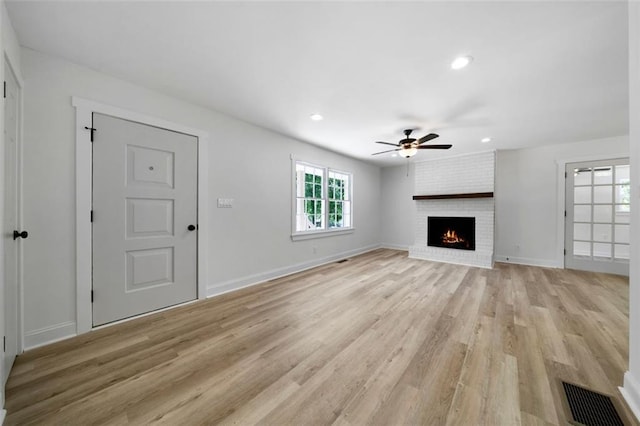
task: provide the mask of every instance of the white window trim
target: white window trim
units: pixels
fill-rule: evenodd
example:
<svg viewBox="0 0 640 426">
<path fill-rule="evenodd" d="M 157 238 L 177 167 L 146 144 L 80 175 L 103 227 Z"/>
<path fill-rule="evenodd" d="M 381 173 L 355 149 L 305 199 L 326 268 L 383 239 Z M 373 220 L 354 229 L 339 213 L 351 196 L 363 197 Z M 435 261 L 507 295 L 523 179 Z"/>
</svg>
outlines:
<svg viewBox="0 0 640 426">
<path fill-rule="evenodd" d="M 90 133 L 84 128 L 92 125 L 92 113 L 95 112 L 195 136 L 198 138 L 198 229 L 199 227 L 197 273 L 198 299 L 205 299 L 208 268 L 208 246 L 207 242 L 209 193 L 208 188 L 208 133 L 198 129 L 194 129 L 172 122 L 94 101 L 72 96 L 72 105 L 76 110 L 76 274 L 76 333 L 81 334 L 91 331 L 93 327 L 91 298 L 92 278 L 92 251 L 91 247 L 92 241 L 90 216 L 92 193 L 92 163 Z"/>
<path fill-rule="evenodd" d="M 355 231 L 354 220 L 353 179 L 353 174 L 350 172 L 332 168 L 303 160 L 291 155 L 291 204 L 291 224 L 292 228 L 291 239 L 294 241 L 313 239 L 353 233 Z M 351 226 L 347 227 L 305 231 L 297 231 L 296 226 L 297 204 L 296 206 L 297 195 L 296 180 L 297 176 L 296 171 L 296 167 L 297 163 L 301 163 L 324 170 L 325 174 L 323 184 L 325 188 L 324 195 L 327 195 L 323 199 L 328 200 L 328 195 L 326 186 L 328 182 L 328 175 L 329 171 L 349 175 L 349 201 L 351 205 Z M 328 208 L 328 203 L 325 211 L 323 214 L 327 214 Z M 328 227 L 328 217 L 326 217 L 327 226 Z"/>
</svg>

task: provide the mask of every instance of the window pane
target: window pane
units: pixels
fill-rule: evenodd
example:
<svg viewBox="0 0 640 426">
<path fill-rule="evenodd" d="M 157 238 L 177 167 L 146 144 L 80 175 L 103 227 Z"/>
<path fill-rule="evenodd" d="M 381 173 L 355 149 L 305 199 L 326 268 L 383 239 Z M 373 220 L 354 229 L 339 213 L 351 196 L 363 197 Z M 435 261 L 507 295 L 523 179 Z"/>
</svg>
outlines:
<svg viewBox="0 0 640 426">
<path fill-rule="evenodd" d="M 612 226 L 608 224 L 593 224 L 593 240 L 603 242 L 612 242 Z"/>
<path fill-rule="evenodd" d="M 586 256 L 590 257 L 591 255 L 591 243 L 587 242 L 574 242 L 574 256 Z"/>
<path fill-rule="evenodd" d="M 618 259 L 624 259 L 628 260 L 630 258 L 629 255 L 629 246 L 627 245 L 623 245 L 617 244 L 614 246 L 615 254 L 615 258 Z"/>
<path fill-rule="evenodd" d="M 629 211 L 629 205 L 615 205 L 616 209 L 615 220 L 616 223 L 629 223 L 630 219 Z"/>
<path fill-rule="evenodd" d="M 589 224 L 576 224 L 578 223 L 574 224 L 574 239 L 577 240 L 591 240 L 591 225 Z"/>
<path fill-rule="evenodd" d="M 577 222 L 591 222 L 591 206 L 587 205 L 577 205 L 575 206 L 574 207 L 574 221 Z"/>
<path fill-rule="evenodd" d="M 313 196 L 313 184 L 309 183 L 306 183 L 305 186 L 305 192 L 304 196 L 310 198 L 314 197 Z"/>
<path fill-rule="evenodd" d="M 630 180 L 630 166 L 628 165 L 617 165 L 619 166 L 615 166 L 615 183 L 628 183 Z"/>
<path fill-rule="evenodd" d="M 591 169 L 589 168 L 575 168 L 574 171 L 574 185 L 590 185 L 591 183 Z"/>
<path fill-rule="evenodd" d="M 314 182 L 317 184 L 321 184 L 322 183 L 322 179 L 321 176 L 317 175 L 313 178 L 315 178 Z"/>
<path fill-rule="evenodd" d="M 610 244 L 598 243 L 594 243 L 593 246 L 593 256 L 595 257 L 611 259 L 611 253 L 612 245 Z"/>
<path fill-rule="evenodd" d="M 629 225 L 615 225 L 615 242 L 618 243 L 629 243 L 630 230 Z"/>
<path fill-rule="evenodd" d="M 322 198 L 322 186 L 318 184 L 315 184 L 314 187 L 315 188 L 314 195 L 315 198 Z"/>
<path fill-rule="evenodd" d="M 329 199 L 333 199 L 334 197 L 334 188 L 331 186 L 329 186 L 328 189 L 328 197 Z"/>
<path fill-rule="evenodd" d="M 593 186 L 594 192 L 594 203 L 613 203 L 612 192 L 612 186 Z"/>
<path fill-rule="evenodd" d="M 574 203 L 583 204 L 587 203 L 591 203 L 591 187 L 575 187 L 574 190 Z"/>
<path fill-rule="evenodd" d="M 611 166 L 606 166 L 602 167 L 598 167 L 594 168 L 594 184 L 611 184 L 613 181 L 613 175 Z"/>
<path fill-rule="evenodd" d="M 604 222 L 611 223 L 613 218 L 612 213 L 613 210 L 611 205 L 593 205 L 594 215 L 594 222 Z"/>
<path fill-rule="evenodd" d="M 617 203 L 628 204 L 630 203 L 630 185 L 626 184 L 627 185 L 616 185 L 615 188 L 615 202 Z"/>
</svg>

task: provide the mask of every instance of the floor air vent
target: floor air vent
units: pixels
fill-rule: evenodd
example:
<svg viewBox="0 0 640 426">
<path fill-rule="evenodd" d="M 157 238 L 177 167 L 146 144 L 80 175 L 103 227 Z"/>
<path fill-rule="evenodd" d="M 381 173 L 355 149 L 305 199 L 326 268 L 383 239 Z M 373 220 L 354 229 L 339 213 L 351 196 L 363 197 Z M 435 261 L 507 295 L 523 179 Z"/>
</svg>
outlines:
<svg viewBox="0 0 640 426">
<path fill-rule="evenodd" d="M 337 263 L 343 263 L 348 261 L 348 259 L 343 259 L 336 262 Z"/>
<path fill-rule="evenodd" d="M 612 399 L 608 396 L 562 381 L 562 386 L 565 394 L 570 416 L 570 423 L 578 425 L 593 426 L 624 426 L 624 423 L 615 408 Z"/>
</svg>

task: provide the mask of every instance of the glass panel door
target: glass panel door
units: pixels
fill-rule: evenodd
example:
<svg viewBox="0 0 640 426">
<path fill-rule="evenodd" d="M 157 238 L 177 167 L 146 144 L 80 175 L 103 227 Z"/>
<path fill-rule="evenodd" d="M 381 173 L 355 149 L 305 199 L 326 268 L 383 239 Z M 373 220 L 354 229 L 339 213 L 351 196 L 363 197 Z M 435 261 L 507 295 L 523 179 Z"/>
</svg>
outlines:
<svg viewBox="0 0 640 426">
<path fill-rule="evenodd" d="M 565 266 L 568 268 L 628 275 L 629 266 L 629 224 L 630 202 L 629 163 L 628 159 L 618 159 L 566 164 L 566 171 Z"/>
</svg>

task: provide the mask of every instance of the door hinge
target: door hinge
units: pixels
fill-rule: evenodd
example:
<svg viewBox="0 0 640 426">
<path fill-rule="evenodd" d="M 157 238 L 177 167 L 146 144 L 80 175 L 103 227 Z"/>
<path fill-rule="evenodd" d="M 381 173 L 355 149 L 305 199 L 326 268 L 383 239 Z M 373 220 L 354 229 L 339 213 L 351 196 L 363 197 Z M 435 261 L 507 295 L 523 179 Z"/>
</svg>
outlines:
<svg viewBox="0 0 640 426">
<path fill-rule="evenodd" d="M 7 83 L 5 80 L 3 83 L 3 98 L 6 98 L 7 90 Z"/>
<path fill-rule="evenodd" d="M 564 249 L 563 252 L 566 257 L 566 249 Z"/>
<path fill-rule="evenodd" d="M 93 222 L 93 210 L 91 210 L 90 213 L 90 222 Z"/>
<path fill-rule="evenodd" d="M 94 301 L 94 292 L 95 291 L 91 290 L 91 303 L 95 302 Z"/>
<path fill-rule="evenodd" d="M 567 217 L 567 212 L 565 209 L 564 213 L 564 217 Z"/>
<path fill-rule="evenodd" d="M 93 142 L 94 140 L 94 133 L 96 130 L 96 129 L 92 127 L 84 126 L 84 129 L 89 130 L 90 130 L 90 141 Z"/>
<path fill-rule="evenodd" d="M 566 180 L 567 177 L 567 172 L 565 170 L 564 176 Z"/>
<path fill-rule="evenodd" d="M 3 336 L 3 352 L 6 352 L 6 336 Z"/>
</svg>

